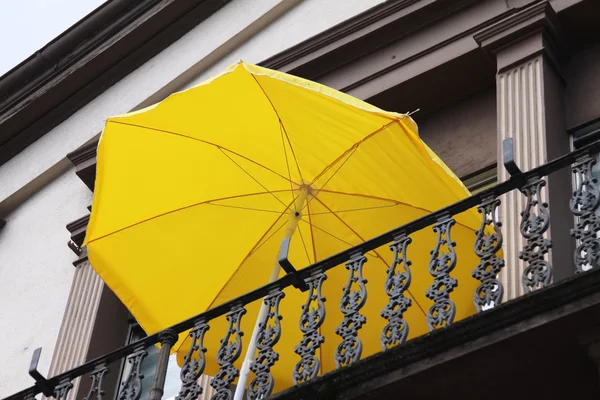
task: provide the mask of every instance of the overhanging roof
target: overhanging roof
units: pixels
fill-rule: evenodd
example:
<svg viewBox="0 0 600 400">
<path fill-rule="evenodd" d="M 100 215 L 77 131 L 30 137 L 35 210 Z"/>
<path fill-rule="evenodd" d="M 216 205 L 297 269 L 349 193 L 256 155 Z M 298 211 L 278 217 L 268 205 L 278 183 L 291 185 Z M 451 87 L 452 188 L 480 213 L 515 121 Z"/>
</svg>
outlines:
<svg viewBox="0 0 600 400">
<path fill-rule="evenodd" d="M 194 1 L 158 0 L 110 0 L 105 3 L 44 47 L 0 78 L 0 166 L 115 83 L 157 54 L 229 2 L 231 0 L 204 0 Z"/>
</svg>

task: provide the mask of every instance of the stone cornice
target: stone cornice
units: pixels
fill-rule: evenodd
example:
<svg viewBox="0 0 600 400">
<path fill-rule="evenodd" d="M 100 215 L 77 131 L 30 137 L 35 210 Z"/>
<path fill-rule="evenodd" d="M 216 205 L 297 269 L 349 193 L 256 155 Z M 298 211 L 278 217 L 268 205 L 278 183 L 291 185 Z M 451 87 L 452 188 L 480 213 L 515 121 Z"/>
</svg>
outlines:
<svg viewBox="0 0 600 400">
<path fill-rule="evenodd" d="M 480 47 L 495 59 L 500 52 L 524 42 L 537 34 L 540 39 L 536 45 L 530 46 L 529 50 L 519 55 L 522 59 L 543 54 L 553 60 L 554 64 L 560 65 L 562 59 L 566 56 L 568 48 L 563 31 L 559 23 L 556 13 L 549 2 L 545 0 L 534 4 L 479 32 L 473 36 Z M 499 62 L 497 69 L 501 70 L 509 67 L 509 65 L 503 65 Z"/>
</svg>

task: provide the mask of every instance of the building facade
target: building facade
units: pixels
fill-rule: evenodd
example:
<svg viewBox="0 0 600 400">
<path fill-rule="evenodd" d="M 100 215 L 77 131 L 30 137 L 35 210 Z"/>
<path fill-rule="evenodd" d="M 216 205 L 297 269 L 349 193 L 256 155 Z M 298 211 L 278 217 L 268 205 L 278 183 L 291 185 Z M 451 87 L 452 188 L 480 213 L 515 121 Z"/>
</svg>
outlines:
<svg viewBox="0 0 600 400">
<path fill-rule="evenodd" d="M 516 164 L 525 172 L 571 151 L 600 132 L 600 33 L 600 4 L 595 0 L 327 0 L 205 0 L 193 5 L 184 1 L 144 0 L 111 0 L 0 79 L 0 219 L 0 327 L 5 334 L 0 351 L 0 396 L 7 396 L 33 384 L 27 372 L 33 349 L 43 347 L 39 370 L 49 378 L 121 346 L 141 335 L 125 308 L 90 267 L 82 244 L 93 194 L 96 144 L 106 118 L 153 104 L 177 90 L 188 88 L 214 75 L 240 59 L 314 80 L 392 111 L 413 113 L 423 139 L 467 185 L 476 190 L 511 178 L 503 163 L 502 142 L 512 137 Z M 500 211 L 503 222 L 505 267 L 501 275 L 506 301 L 524 294 L 521 276 L 526 265 L 518 257 L 524 241 L 519 233 L 519 211 L 527 201 L 517 191 L 504 195 Z M 569 236 L 575 220 L 570 212 L 550 213 L 550 232 L 554 247 L 548 257 L 554 267 L 554 282 L 571 276 L 575 270 L 572 258 L 576 243 Z M 568 210 L 574 182 L 566 169 L 549 178 L 544 200 L 558 209 Z M 69 396 L 81 397 L 89 390 L 89 384 L 79 380 Z M 179 388 L 169 389 L 169 378 L 165 395 L 171 397 Z M 121 378 L 115 373 L 110 383 L 115 386 Z M 174 367 L 167 376 L 178 376 Z"/>
</svg>

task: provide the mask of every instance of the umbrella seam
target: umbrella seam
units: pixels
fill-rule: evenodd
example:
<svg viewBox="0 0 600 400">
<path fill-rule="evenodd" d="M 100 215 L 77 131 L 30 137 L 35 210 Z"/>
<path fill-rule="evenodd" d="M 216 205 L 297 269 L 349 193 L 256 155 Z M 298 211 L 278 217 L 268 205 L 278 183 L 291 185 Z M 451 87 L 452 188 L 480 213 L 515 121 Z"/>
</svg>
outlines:
<svg viewBox="0 0 600 400">
<path fill-rule="evenodd" d="M 291 171 L 289 166 L 289 162 L 287 152 L 285 146 L 285 141 L 283 135 L 283 128 L 281 124 L 280 125 L 280 135 L 282 142 L 282 147 L 283 149 L 286 162 L 286 167 L 288 172 L 288 176 L 290 181 L 290 187 L 293 192 L 293 185 L 291 175 Z"/>
<path fill-rule="evenodd" d="M 319 193 L 335 176 L 344 166 L 348 161 L 356 152 L 359 146 L 355 146 L 353 151 L 350 154 L 343 162 L 339 167 L 327 180 L 317 191 L 313 196 L 307 203 L 307 207 L 310 202 L 311 201 L 316 198 L 316 197 Z M 313 184 L 316 180 L 316 178 L 313 182 Z"/>
<path fill-rule="evenodd" d="M 322 91 L 316 90 L 310 86 L 298 84 L 298 83 L 285 79 L 282 77 L 274 76 L 274 74 L 258 73 L 250 71 L 246 66 L 245 61 L 238 64 L 241 64 L 247 72 L 253 76 L 264 76 L 273 79 L 317 93 L 337 102 L 356 108 L 368 113 L 380 116 L 384 118 L 390 118 L 399 119 L 410 118 L 410 115 L 389 112 L 374 106 L 361 100 L 361 102 L 366 103 L 377 110 L 370 110 L 362 106 L 350 103 L 339 98 L 330 95 Z M 300 78 L 307 82 L 317 85 L 321 87 L 327 87 L 316 82 Z M 280 71 L 268 70 L 280 74 L 282 73 Z M 345 93 L 332 89 L 340 93 L 345 94 Z M 269 69 L 258 67 L 267 70 Z"/>
<path fill-rule="evenodd" d="M 153 216 L 124 227 L 118 229 L 109 233 L 107 233 L 96 238 L 92 239 L 87 242 L 89 244 L 93 242 L 134 227 L 164 216 L 190 208 L 211 203 L 211 202 L 252 196 L 270 194 L 267 192 L 262 192 L 258 193 L 254 193 L 233 196 L 217 199 L 213 199 L 188 205 Z M 287 192 L 287 188 L 286 190 L 274 191 L 275 192 Z"/>
<path fill-rule="evenodd" d="M 286 137 L 288 143 L 299 174 L 301 180 L 304 181 L 302 174 L 295 152 L 292 145 L 288 134 L 284 124 L 277 110 L 272 101 L 268 95 L 266 91 L 258 81 L 254 75 L 254 74 L 250 73 L 250 74 L 263 93 L 269 103 L 279 122 L 281 127 L 282 127 Z"/>
<path fill-rule="evenodd" d="M 226 157 L 237 166 L 253 180 L 266 191 L 270 194 L 279 202 L 285 207 L 285 203 L 271 192 L 266 186 L 261 183 L 253 176 L 236 162 L 229 156 L 227 155 L 223 149 L 219 147 L 219 149 L 224 156 Z"/>
<path fill-rule="evenodd" d="M 146 126 L 127 122 L 117 121 L 110 119 L 107 122 L 140 128 L 171 135 L 189 139 L 199 143 L 201 143 L 215 147 L 226 151 L 259 166 L 281 178 L 286 181 L 290 181 L 288 178 L 258 162 L 247 157 L 228 148 L 209 141 L 197 138 L 180 133 L 163 129 L 153 128 Z M 292 181 L 292 183 L 298 185 L 297 182 Z"/>
</svg>

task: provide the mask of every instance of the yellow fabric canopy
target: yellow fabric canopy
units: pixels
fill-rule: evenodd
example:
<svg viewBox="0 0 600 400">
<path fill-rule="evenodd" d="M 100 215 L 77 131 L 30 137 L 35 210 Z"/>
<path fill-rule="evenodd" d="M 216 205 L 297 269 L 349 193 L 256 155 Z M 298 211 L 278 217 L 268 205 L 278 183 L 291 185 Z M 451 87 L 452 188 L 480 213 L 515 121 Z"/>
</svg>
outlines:
<svg viewBox="0 0 600 400">
<path fill-rule="evenodd" d="M 91 264 L 149 335 L 267 283 L 290 217 L 298 222 L 291 241 L 290 261 L 299 269 L 468 196 L 468 191 L 436 155 L 419 139 L 416 125 L 410 117 L 384 111 L 352 97 L 316 83 L 246 63 L 237 63 L 216 77 L 146 109 L 108 119 L 99 144 L 95 193 L 86 241 Z M 412 283 L 408 295 L 414 302 L 405 315 L 410 327 L 409 339 L 427 332 L 426 313 L 433 303 L 424 294 L 434 280 L 427 270 L 431 251 L 436 245 L 436 235 L 429 229 L 414 234 L 407 255 L 412 261 Z M 392 253 L 387 247 L 369 254 L 364 270 L 369 298 L 361 312 L 368 320 L 358 335 L 364 343 L 363 357 L 380 351 L 380 334 L 386 322 L 379 314 L 388 300 L 383 288 Z M 474 313 L 473 294 L 478 282 L 470 276 L 478 261 L 473 251 L 474 232 L 480 225 L 480 214 L 472 210 L 458 216 L 451 236 L 457 244 L 458 265 L 451 275 L 459 280 L 459 286 L 452 294 L 459 320 Z M 297 325 L 306 294 L 289 287 L 279 309 L 283 315 L 281 340 L 275 348 L 281 357 L 272 371 L 278 390 L 290 386 L 292 369 L 300 357 L 293 352 L 302 335 Z M 330 271 L 323 287 L 328 314 L 320 332 L 327 338 L 320 351 L 322 373 L 336 368 L 332 357 L 341 338 L 334 333 L 342 318 L 338 304 L 348 278 L 346 268 L 338 267 Z M 208 375 L 218 370 L 214 359 L 220 340 L 228 330 L 224 317 L 211 322 L 205 341 Z M 250 304 L 242 322 L 246 349 L 260 304 Z M 174 348 L 182 358 L 190 344 L 182 336 Z M 307 198 L 299 207 L 295 202 L 303 189 Z"/>
</svg>

